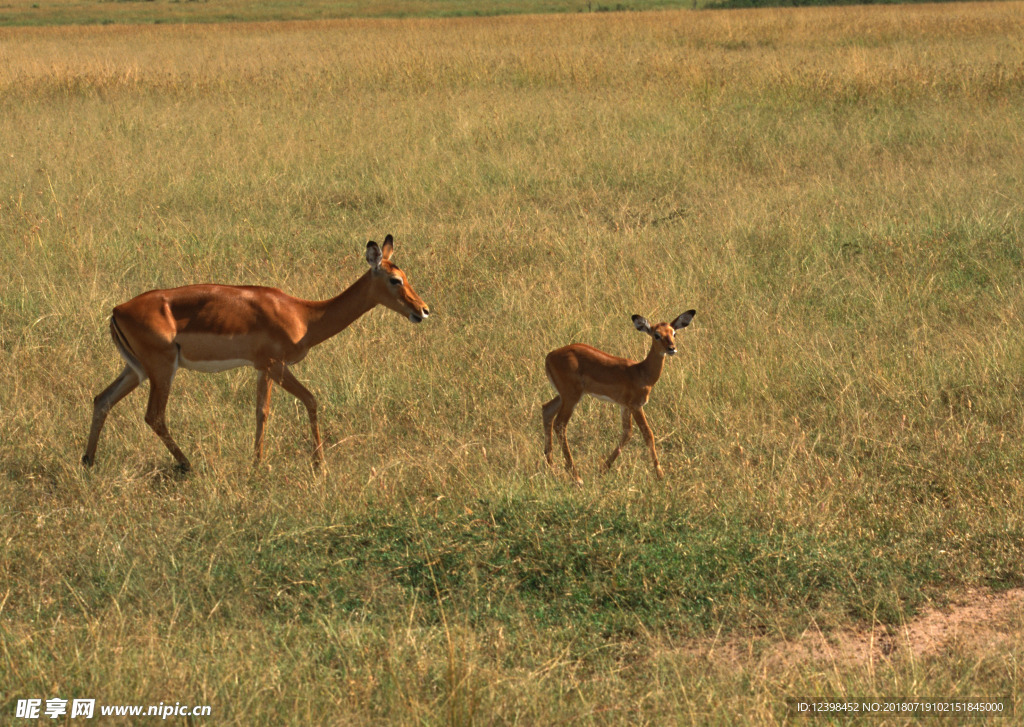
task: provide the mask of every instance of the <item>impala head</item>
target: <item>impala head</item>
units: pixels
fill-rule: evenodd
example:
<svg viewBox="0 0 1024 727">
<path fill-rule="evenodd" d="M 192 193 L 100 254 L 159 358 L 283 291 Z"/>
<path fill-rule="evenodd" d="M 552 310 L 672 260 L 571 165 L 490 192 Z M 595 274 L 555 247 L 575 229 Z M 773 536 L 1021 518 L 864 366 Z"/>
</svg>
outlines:
<svg viewBox="0 0 1024 727">
<path fill-rule="evenodd" d="M 675 355 L 677 351 L 674 339 L 674 332 L 689 325 L 695 314 L 695 310 L 691 309 L 680 315 L 670 323 L 660 323 L 654 326 L 650 326 L 645 318 L 639 315 L 633 315 L 632 318 L 635 328 L 648 334 L 654 339 L 653 346 L 657 347 L 663 355 Z"/>
<path fill-rule="evenodd" d="M 391 262 L 394 246 L 392 234 L 388 234 L 380 247 L 374 240 L 367 243 L 366 258 L 371 267 L 372 290 L 377 303 L 384 305 L 408 317 L 411 322 L 418 323 L 429 316 L 429 308 L 412 288 L 404 272 Z"/>
</svg>

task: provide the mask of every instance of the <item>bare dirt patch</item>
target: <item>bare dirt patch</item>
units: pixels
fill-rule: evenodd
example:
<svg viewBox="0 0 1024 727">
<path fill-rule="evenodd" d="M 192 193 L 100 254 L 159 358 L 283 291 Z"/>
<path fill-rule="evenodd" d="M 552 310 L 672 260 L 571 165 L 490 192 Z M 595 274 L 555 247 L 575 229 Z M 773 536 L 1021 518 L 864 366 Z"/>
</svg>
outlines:
<svg viewBox="0 0 1024 727">
<path fill-rule="evenodd" d="M 949 648 L 977 651 L 997 649 L 1019 639 L 1024 618 L 1024 588 L 999 593 L 971 590 L 960 595 L 948 606 L 928 609 L 900 626 L 878 624 L 872 628 L 844 629 L 824 633 L 816 627 L 809 628 L 792 640 L 711 640 L 699 647 L 699 653 L 710 661 L 744 663 L 755 661 L 767 666 L 784 667 L 815 661 L 852 665 L 902 658 L 919 658 L 937 654 Z"/>
</svg>

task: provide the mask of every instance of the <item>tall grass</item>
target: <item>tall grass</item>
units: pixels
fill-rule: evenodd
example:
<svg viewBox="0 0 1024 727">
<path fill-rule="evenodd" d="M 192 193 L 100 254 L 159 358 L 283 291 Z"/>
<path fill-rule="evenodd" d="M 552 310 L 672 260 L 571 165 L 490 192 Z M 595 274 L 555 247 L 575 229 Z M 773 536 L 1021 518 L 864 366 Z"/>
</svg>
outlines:
<svg viewBox="0 0 1024 727">
<path fill-rule="evenodd" d="M 897 623 L 967 587 L 1001 588 L 1022 583 L 1021 312 L 1022 23 L 1019 3 L 903 7 L 191 26 L 0 29 L 0 246 L 0 362 L 7 376 L 0 390 L 0 713 L 12 715 L 17 698 L 89 696 L 108 702 L 210 702 L 218 723 L 652 723 L 793 721 L 786 695 L 1019 698 L 1019 646 L 859 665 L 807 663 L 769 667 L 756 656 L 765 641 L 847 624 Z M 263 467 L 250 468 L 255 384 L 251 371 L 176 378 L 169 425 L 199 471 L 182 479 L 142 419 L 144 392 L 128 397 L 110 416 L 93 472 L 78 467 L 94 396 L 121 368 L 104 326 L 111 306 L 149 288 L 205 281 L 269 284 L 310 299 L 334 295 L 363 272 L 362 246 L 394 232 L 398 260 L 435 315 L 419 328 L 376 310 L 312 353 L 295 372 L 320 398 L 328 472 L 311 469 L 304 410 L 276 390 Z M 648 404 L 668 478 L 653 480 L 644 448 L 633 444 L 607 476 L 597 469 L 617 438 L 617 411 L 584 401 L 569 431 L 585 487 L 543 466 L 539 405 L 551 395 L 541 366 L 547 350 L 577 340 L 638 358 L 645 346 L 628 315 L 667 321 L 690 306 L 699 311 Z M 718 637 L 749 644 L 750 659 L 721 661 L 700 645 Z"/>
<path fill-rule="evenodd" d="M 535 13 L 573 13 L 703 7 L 712 3 L 706 0 L 490 0 L 485 3 L 473 0 L 309 0 L 298 2 L 279 0 L 218 0 L 214 2 L 197 2 L 193 0 L 157 0 L 110 2 L 70 0 L 8 0 L 0 9 L 0 25 L 23 26 L 44 26 L 78 24 L 126 24 L 209 23 L 243 21 L 252 22 L 332 19 L 358 17 L 439 17 L 488 16 Z"/>
</svg>

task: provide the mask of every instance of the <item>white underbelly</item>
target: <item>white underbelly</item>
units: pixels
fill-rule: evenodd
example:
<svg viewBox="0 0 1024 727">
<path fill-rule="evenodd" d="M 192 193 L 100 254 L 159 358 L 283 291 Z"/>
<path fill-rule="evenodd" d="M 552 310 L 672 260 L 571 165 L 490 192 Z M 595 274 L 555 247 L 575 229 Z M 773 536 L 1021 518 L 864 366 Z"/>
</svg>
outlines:
<svg viewBox="0 0 1024 727">
<path fill-rule="evenodd" d="M 202 372 L 213 373 L 220 372 L 240 367 L 253 365 L 251 361 L 243 359 L 208 360 L 192 361 L 179 354 L 179 367 L 187 369 Z"/>
<path fill-rule="evenodd" d="M 620 403 L 611 398 L 603 395 L 586 392 L 592 397 L 606 402 L 618 405 Z"/>
</svg>

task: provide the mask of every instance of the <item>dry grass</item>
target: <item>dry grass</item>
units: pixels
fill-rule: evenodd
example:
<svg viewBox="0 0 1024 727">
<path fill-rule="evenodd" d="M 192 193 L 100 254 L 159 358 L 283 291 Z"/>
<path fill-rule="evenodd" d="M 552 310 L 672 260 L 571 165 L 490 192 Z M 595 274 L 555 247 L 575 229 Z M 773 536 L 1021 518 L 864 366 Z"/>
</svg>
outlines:
<svg viewBox="0 0 1024 727">
<path fill-rule="evenodd" d="M 483 6 L 476 0 L 291 0 L 219 0 L 215 2 L 192 0 L 156 0 L 109 2 L 98 0 L 7 0 L 0 8 L 0 24 L 20 26 L 49 26 L 53 25 L 133 23 L 211 23 L 237 21 L 284 21 L 355 17 L 423 17 L 496 15 L 503 14 L 600 11 L 619 5 L 622 9 L 639 10 L 662 7 L 694 6 L 692 0 L 631 0 L 626 3 L 596 3 L 589 0 L 491 0 Z"/>
<path fill-rule="evenodd" d="M 1020 585 L 1023 544 L 1021 190 L 1024 14 L 1019 3 L 930 6 L 426 20 L 357 20 L 278 24 L 0 29 L 0 363 L 7 374 L 0 398 L 0 667 L 4 715 L 20 697 L 93 696 L 107 702 L 186 700 L 214 705 L 217 723 L 670 723 L 793 722 L 786 695 L 1020 698 L 1020 639 L 871 666 L 804 663 L 774 671 L 708 660 L 685 646 L 720 632 L 743 640 L 909 621 L 920 607 L 966 588 Z M 93 473 L 78 468 L 93 397 L 120 368 L 104 327 L 111 306 L 147 288 L 207 280 L 269 284 L 309 298 L 332 295 L 361 274 L 364 242 L 394 232 L 398 259 L 437 317 L 417 328 L 378 310 L 311 354 L 296 372 L 321 399 L 329 473 L 309 469 L 304 412 L 277 391 L 264 468 L 250 470 L 254 397 L 252 372 L 177 377 L 169 423 L 199 472 L 177 480 L 165 450 L 142 422 L 140 393 L 112 412 Z M 539 404 L 550 395 L 541 364 L 548 349 L 576 340 L 637 357 L 645 346 L 628 315 L 665 320 L 692 306 L 699 311 L 648 405 L 668 479 L 652 481 L 646 452 L 634 442 L 609 476 L 596 469 L 615 441 L 618 415 L 599 403 L 580 405 L 570 436 L 587 485 L 578 490 L 542 465 Z"/>
<path fill-rule="evenodd" d="M 928 96 L 944 90 L 953 96 L 1000 93 L 1020 87 L 1021 69 L 1016 44 L 1022 29 L 1012 4 L 984 5 L 982 9 L 972 6 L 868 7 L 796 10 L 782 9 L 720 13 L 641 13 L 562 16 L 555 24 L 546 16 L 429 20 L 346 20 L 296 23 L 158 27 L 119 26 L 0 29 L 7 52 L 0 88 L 28 92 L 62 91 L 78 88 L 105 91 L 151 88 L 161 92 L 277 80 L 303 89 L 408 92 L 501 88 L 543 89 L 568 87 L 574 95 L 638 89 L 712 92 L 728 84 L 744 92 L 817 94 L 823 99 L 850 94 Z"/>
</svg>

